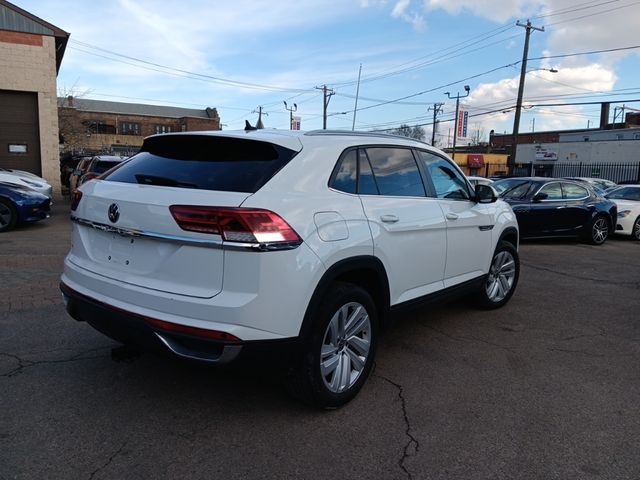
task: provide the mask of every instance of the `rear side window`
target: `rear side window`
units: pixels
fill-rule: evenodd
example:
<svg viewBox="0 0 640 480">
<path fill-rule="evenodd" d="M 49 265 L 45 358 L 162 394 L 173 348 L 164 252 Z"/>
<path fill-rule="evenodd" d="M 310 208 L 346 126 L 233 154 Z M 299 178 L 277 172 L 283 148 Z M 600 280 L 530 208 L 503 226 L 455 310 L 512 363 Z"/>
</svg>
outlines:
<svg viewBox="0 0 640 480">
<path fill-rule="evenodd" d="M 357 150 L 351 150 L 343 157 L 339 165 L 334 178 L 331 184 L 332 188 L 348 193 L 356 194 L 357 168 Z"/>
<path fill-rule="evenodd" d="M 265 142 L 244 139 L 199 135 L 168 135 L 146 139 L 140 153 L 103 178 L 109 181 L 198 189 L 254 193 L 259 189 L 293 158 L 297 152 Z"/>
</svg>

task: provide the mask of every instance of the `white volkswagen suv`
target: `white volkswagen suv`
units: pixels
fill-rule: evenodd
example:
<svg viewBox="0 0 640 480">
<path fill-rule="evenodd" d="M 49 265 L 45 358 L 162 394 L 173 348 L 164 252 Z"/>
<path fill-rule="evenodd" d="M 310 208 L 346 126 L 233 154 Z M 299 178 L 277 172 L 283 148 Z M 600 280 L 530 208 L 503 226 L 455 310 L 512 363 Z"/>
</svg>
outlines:
<svg viewBox="0 0 640 480">
<path fill-rule="evenodd" d="M 355 132 L 254 130 L 248 131 L 165 134 L 146 138 L 140 153 L 94 180 L 82 185 L 72 200 L 73 233 L 71 250 L 66 258 L 61 283 L 69 314 L 124 344 L 164 351 L 182 357 L 221 365 L 254 352 L 282 353 L 286 360 L 289 390 L 308 402 L 323 407 L 337 407 L 353 398 L 366 380 L 372 366 L 381 328 L 396 308 L 453 293 L 472 293 L 485 309 L 503 306 L 514 292 L 519 276 L 518 227 L 512 210 L 487 186 L 471 187 L 458 167 L 442 152 L 424 143 L 402 137 Z"/>
</svg>

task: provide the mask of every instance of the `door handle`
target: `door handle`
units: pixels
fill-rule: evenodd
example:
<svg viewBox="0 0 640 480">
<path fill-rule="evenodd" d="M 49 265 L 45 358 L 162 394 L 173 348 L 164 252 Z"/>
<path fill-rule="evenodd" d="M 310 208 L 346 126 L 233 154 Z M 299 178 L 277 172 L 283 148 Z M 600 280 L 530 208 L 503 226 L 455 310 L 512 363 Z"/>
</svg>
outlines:
<svg viewBox="0 0 640 480">
<path fill-rule="evenodd" d="M 383 215 L 380 217 L 382 222 L 387 223 L 395 223 L 399 221 L 399 217 L 395 216 L 397 215 L 392 215 L 388 214 L 387 215 Z"/>
<path fill-rule="evenodd" d="M 450 220 L 456 220 L 460 217 L 456 214 L 451 212 L 446 214 L 446 218 Z"/>
</svg>

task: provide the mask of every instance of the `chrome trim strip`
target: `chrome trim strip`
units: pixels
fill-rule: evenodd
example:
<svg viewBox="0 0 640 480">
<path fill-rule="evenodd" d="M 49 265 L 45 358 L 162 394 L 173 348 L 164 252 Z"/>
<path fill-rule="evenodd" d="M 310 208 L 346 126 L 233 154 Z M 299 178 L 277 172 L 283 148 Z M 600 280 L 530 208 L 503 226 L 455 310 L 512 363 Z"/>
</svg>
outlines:
<svg viewBox="0 0 640 480">
<path fill-rule="evenodd" d="M 114 226 L 84 219 L 71 215 L 71 221 L 84 226 L 109 233 L 114 233 L 126 237 L 140 237 L 155 240 L 163 241 L 185 245 L 192 245 L 216 249 L 221 249 L 233 251 L 240 251 L 263 252 L 270 251 L 291 250 L 296 248 L 303 242 L 269 243 L 247 243 L 225 242 L 221 240 L 213 239 L 201 239 L 190 237 L 152 232 L 141 230 Z"/>
<path fill-rule="evenodd" d="M 181 357 L 210 363 L 223 364 L 228 363 L 236 358 L 240 353 L 242 349 L 242 345 L 234 345 L 224 344 L 221 355 L 210 354 L 206 352 L 195 351 L 187 348 L 177 342 L 154 331 L 154 333 L 159 340 L 172 352 Z"/>
</svg>

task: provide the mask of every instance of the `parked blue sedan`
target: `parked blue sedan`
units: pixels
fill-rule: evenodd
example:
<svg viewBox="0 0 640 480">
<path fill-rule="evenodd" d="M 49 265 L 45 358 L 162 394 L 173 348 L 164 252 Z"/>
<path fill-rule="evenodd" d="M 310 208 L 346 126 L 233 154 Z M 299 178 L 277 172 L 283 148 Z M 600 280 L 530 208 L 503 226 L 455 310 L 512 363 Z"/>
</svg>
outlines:
<svg viewBox="0 0 640 480">
<path fill-rule="evenodd" d="M 0 233 L 11 230 L 18 224 L 31 223 L 48 217 L 50 208 L 50 199 L 46 196 L 36 192 L 28 188 L 8 183 L 0 182 Z"/>
</svg>

